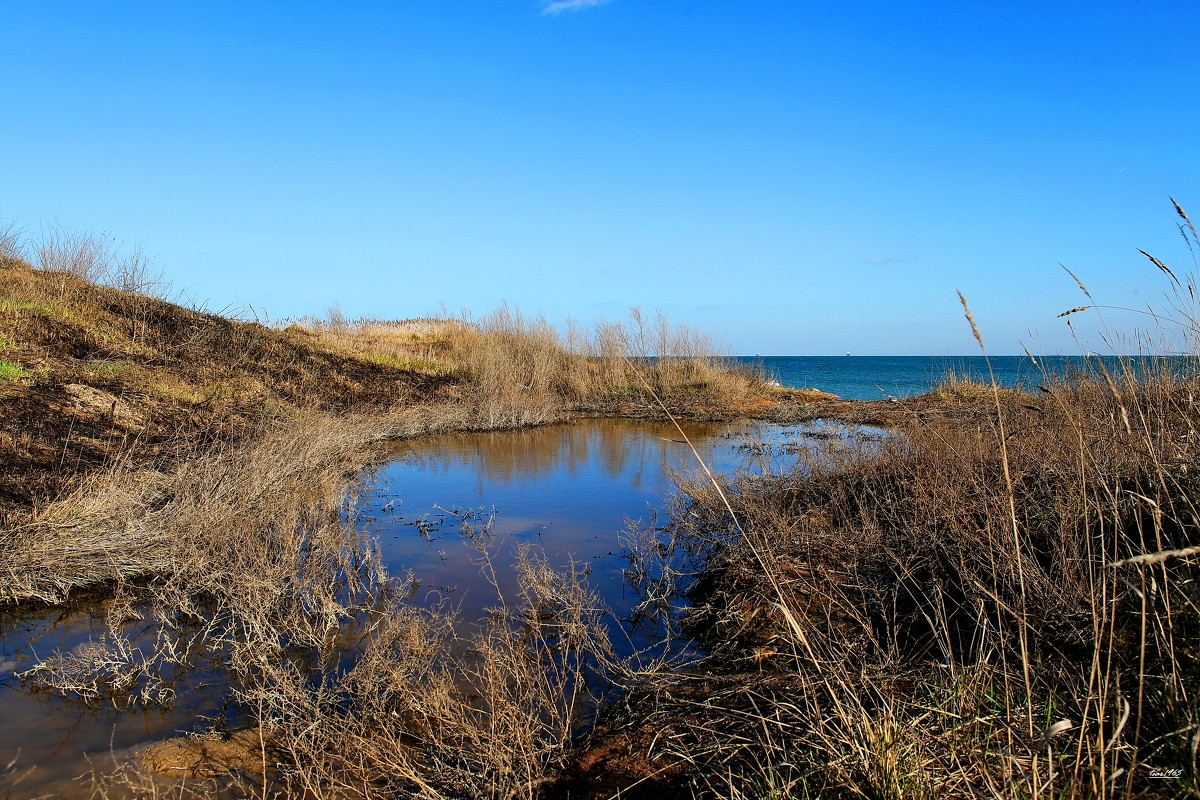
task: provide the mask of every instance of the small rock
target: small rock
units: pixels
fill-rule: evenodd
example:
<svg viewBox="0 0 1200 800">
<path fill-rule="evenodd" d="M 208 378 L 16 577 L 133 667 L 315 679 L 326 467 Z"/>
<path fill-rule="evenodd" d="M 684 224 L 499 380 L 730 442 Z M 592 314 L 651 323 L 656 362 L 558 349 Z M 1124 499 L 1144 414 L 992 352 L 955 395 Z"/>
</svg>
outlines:
<svg viewBox="0 0 1200 800">
<path fill-rule="evenodd" d="M 112 394 L 84 384 L 69 384 L 62 387 L 70 399 L 72 410 L 76 413 L 84 416 L 106 418 L 113 423 L 128 429 L 139 429 L 145 426 L 144 419 L 124 401 Z"/>
</svg>

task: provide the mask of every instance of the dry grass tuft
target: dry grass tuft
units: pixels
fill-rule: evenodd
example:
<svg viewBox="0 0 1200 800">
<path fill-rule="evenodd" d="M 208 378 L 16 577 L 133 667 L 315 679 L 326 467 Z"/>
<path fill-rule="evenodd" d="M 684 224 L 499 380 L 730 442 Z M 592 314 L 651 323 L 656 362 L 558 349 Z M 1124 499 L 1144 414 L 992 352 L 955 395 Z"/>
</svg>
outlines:
<svg viewBox="0 0 1200 800">
<path fill-rule="evenodd" d="M 1088 797 L 1200 797 L 1200 592 L 1199 380 L 1194 356 L 1107 363 L 1068 378 L 1046 374 L 1037 397 L 958 380 L 936 391 L 946 396 L 990 403 L 991 413 L 916 417 L 900 432 L 858 449 L 819 444 L 789 473 L 759 477 L 740 475 L 719 486 L 706 477 L 684 480 L 672 517 L 673 575 L 696 573 L 688 629 L 709 647 L 705 680 L 679 678 L 630 707 L 623 734 L 637 753 L 659 754 L 642 779 L 653 786 L 652 770 L 673 772 L 672 787 L 691 781 L 695 796 L 799 798 Z M 1195 283 L 1172 270 L 1179 314 Z M 638 736 L 664 719 L 674 720 L 670 734 Z M 1185 337 L 1197 328 L 1195 315 L 1177 321 Z"/>
</svg>

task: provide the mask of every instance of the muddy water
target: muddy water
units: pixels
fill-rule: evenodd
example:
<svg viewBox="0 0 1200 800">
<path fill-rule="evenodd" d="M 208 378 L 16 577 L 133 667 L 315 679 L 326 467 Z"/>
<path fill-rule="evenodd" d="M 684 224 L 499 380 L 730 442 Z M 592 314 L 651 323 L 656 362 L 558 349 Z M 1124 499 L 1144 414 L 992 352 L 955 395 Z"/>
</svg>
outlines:
<svg viewBox="0 0 1200 800">
<path fill-rule="evenodd" d="M 626 420 L 600 419 L 512 432 L 444 435 L 397 444 L 367 476 L 363 492 L 349 513 L 377 539 L 390 573 L 410 579 L 416 602 L 432 605 L 443 602 L 459 609 L 464 619 L 478 620 L 497 602 L 496 591 L 479 567 L 486 553 L 502 594 L 515 594 L 514 563 L 521 546 L 528 545 L 558 567 L 574 563 L 589 573 L 589 580 L 619 620 L 636 599 L 623 579 L 622 535 L 631 520 L 648 520 L 670 490 L 672 470 L 694 470 L 695 458 L 674 427 Z M 104 637 L 107 608 L 102 604 L 71 610 L 9 612 L 0 618 L 0 797 L 88 796 L 87 774 L 112 768 L 113 758 L 126 760 L 152 741 L 210 727 L 214 719 L 236 724 L 237 711 L 223 707 L 225 685 L 220 669 L 200 662 L 165 679 L 175 698 L 167 708 L 128 710 L 103 700 L 90 705 L 64 700 L 22 681 L 18 675 L 52 653 L 74 651 Z M 714 470 L 783 466 L 788 443 L 804 441 L 802 431 L 747 423 L 732 425 L 685 425 L 685 430 Z M 752 444 L 764 439 L 780 445 L 765 460 Z M 16 769 L 2 772 L 13 761 Z"/>
</svg>

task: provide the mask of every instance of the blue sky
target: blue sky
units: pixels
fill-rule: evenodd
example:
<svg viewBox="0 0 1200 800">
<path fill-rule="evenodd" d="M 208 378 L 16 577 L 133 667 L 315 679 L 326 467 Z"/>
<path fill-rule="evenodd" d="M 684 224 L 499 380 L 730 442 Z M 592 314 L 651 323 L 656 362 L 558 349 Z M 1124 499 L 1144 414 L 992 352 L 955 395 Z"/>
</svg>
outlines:
<svg viewBox="0 0 1200 800">
<path fill-rule="evenodd" d="M 621 317 L 629 305 L 663 310 L 739 353 L 970 353 L 975 349 L 954 291 L 966 294 L 992 352 L 1078 352 L 1057 312 L 1084 302 L 1059 262 L 1077 272 L 1098 300 L 1118 305 L 1157 303 L 1165 286 L 1138 247 L 1186 269 L 1192 265 L 1167 196 L 1200 214 L 1200 12 L 1194 2 L 1053 0 L 989 2 L 681 2 L 677 0 L 540 0 L 244 3 L 63 3 L 4 2 L 4 124 L 0 126 L 0 215 L 31 230 L 53 221 L 143 244 L 179 289 L 213 309 L 252 305 L 275 317 L 323 312 L 335 302 L 350 316 L 408 317 L 466 308 L 480 315 L 506 301 L 554 320 Z"/>
</svg>

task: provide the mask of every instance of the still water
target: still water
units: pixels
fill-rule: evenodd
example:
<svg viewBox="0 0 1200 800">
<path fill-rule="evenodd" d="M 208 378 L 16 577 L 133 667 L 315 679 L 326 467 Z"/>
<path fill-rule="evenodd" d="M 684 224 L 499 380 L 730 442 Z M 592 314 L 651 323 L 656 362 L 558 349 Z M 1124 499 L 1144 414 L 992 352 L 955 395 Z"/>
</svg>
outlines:
<svg viewBox="0 0 1200 800">
<path fill-rule="evenodd" d="M 442 435 L 399 443 L 369 484 L 358 505 L 367 530 L 378 537 L 385 562 L 393 576 L 409 571 L 420 602 L 449 601 L 468 619 L 481 619 L 487 607 L 496 605 L 496 589 L 479 579 L 484 553 L 496 569 L 502 593 L 510 598 L 516 590 L 514 565 L 518 551 L 527 546 L 560 569 L 573 563 L 589 574 L 590 584 L 619 618 L 636 602 L 622 576 L 627 563 L 621 546 L 629 527 L 649 520 L 673 487 L 672 474 L 695 472 L 699 462 L 674 425 L 619 419 L 596 420 L 505 432 Z M 792 459 L 789 453 L 811 433 L 826 434 L 832 426 L 788 427 L 743 421 L 735 424 L 683 423 L 683 430 L 712 471 L 781 469 Z M 477 534 L 486 527 L 485 542 Z"/>
<path fill-rule="evenodd" d="M 514 562 L 521 545 L 533 546 L 555 566 L 579 565 L 618 621 L 636 600 L 623 579 L 622 535 L 632 520 L 650 520 L 672 488 L 672 473 L 696 469 L 695 457 L 674 426 L 617 419 L 598 419 L 510 432 L 441 435 L 395 444 L 366 475 L 363 491 L 351 505 L 350 516 L 377 539 L 390 573 L 412 583 L 415 603 L 456 607 L 466 621 L 480 620 L 497 599 L 495 591 L 479 568 L 485 552 L 491 560 L 501 593 L 515 595 Z M 88 796 L 86 776 L 136 754 L 150 742 L 209 726 L 205 718 L 237 722 L 240 711 L 223 707 L 227 683 L 218 666 L 204 663 L 202 652 L 191 666 L 165 678 L 177 697 L 168 709 L 128 711 L 61 700 L 17 676 L 53 652 L 82 649 L 106 635 L 104 603 L 74 610 L 7 611 L 0 619 L 0 770 L 12 761 L 24 775 L 10 793 L 13 798 L 50 793 L 62 796 Z M 684 429 L 714 471 L 781 468 L 793 457 L 789 453 L 811 436 L 846 432 L 838 428 L 784 428 L 754 422 L 728 425 L 685 424 Z M 0 776 L 0 798 L 12 784 L 13 774 Z M 136 640 L 140 631 L 127 627 L 123 632 Z"/>
</svg>

